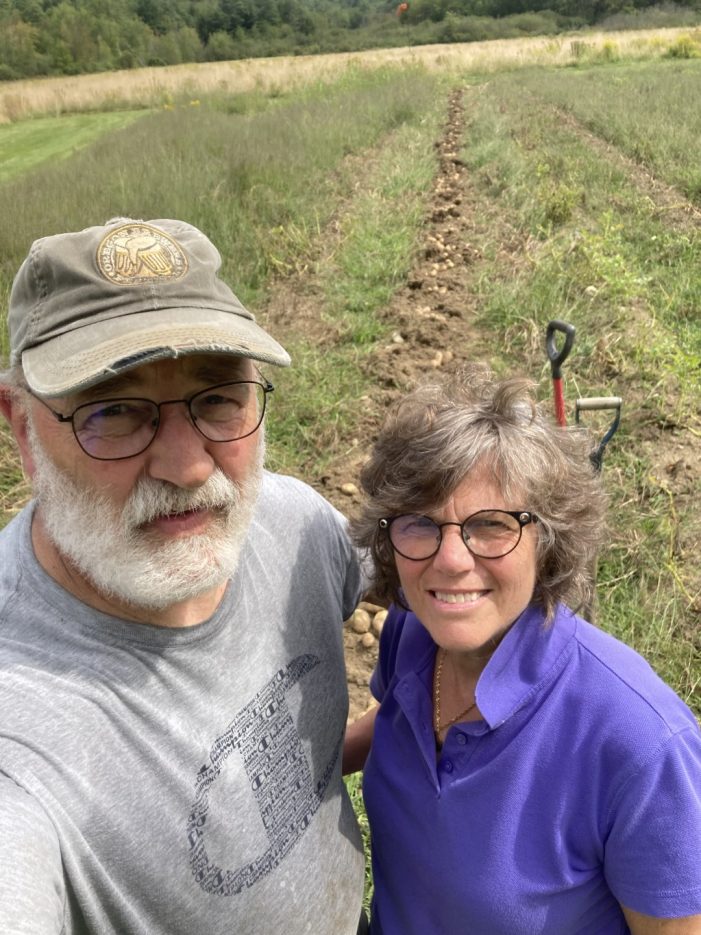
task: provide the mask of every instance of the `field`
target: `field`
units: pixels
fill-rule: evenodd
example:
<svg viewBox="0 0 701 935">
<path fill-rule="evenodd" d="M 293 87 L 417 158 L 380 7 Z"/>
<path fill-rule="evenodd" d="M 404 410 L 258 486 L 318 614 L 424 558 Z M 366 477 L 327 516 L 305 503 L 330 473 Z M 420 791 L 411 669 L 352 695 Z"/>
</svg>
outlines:
<svg viewBox="0 0 701 935">
<path fill-rule="evenodd" d="M 254 91 L 274 95 L 318 81 L 332 81 L 350 67 L 369 70 L 390 66 L 398 67 L 417 66 L 434 73 L 481 74 L 533 65 L 564 65 L 641 58 L 648 59 L 670 54 L 685 57 L 699 55 L 700 30 L 677 27 L 609 32 L 579 32 L 575 35 L 419 46 L 374 50 L 365 52 L 254 59 L 98 73 L 92 76 L 62 77 L 0 82 L 0 123 L 14 122 L 33 115 L 54 115 L 149 106 L 171 106 L 173 102 L 197 99 L 204 94 L 239 94 Z"/>
<path fill-rule="evenodd" d="M 606 450 L 603 471 L 611 499 L 610 540 L 599 564 L 597 623 L 635 646 L 701 716 L 701 572 L 697 556 L 701 462 L 701 174 L 696 157 L 701 141 L 701 62 L 690 54 L 697 37 L 661 34 L 625 45 L 621 39 L 541 47 L 536 60 L 515 48 L 472 65 L 440 47 L 428 64 L 412 51 L 409 62 L 352 59 L 287 82 L 282 62 L 275 81 L 254 80 L 253 88 L 196 87 L 191 76 L 165 99 L 159 76 L 128 104 L 139 118 L 116 128 L 105 122 L 105 110 L 121 121 L 126 101 L 112 90 L 101 111 L 96 78 L 70 79 L 82 91 L 84 130 L 96 136 L 76 150 L 68 133 L 64 158 L 47 149 L 71 106 L 46 106 L 45 82 L 37 83 L 37 106 L 15 99 L 15 108 L 46 115 L 0 126 L 0 213 L 13 221 L 0 231 L 0 302 L 5 308 L 11 277 L 33 237 L 81 227 L 118 215 L 185 218 L 203 228 L 222 249 L 226 279 L 293 355 L 294 368 L 271 376 L 276 386 L 268 427 L 270 466 L 305 478 L 348 514 L 360 502 L 352 484 L 387 405 L 407 387 L 475 358 L 487 359 L 499 371 L 530 375 L 545 401 L 552 391 L 543 338 L 548 320 L 565 319 L 577 327 L 576 343 L 564 370 L 569 421 L 578 397 L 619 395 L 623 400 L 622 426 Z M 8 437 L 0 434 L 0 506 L 5 520 L 27 499 L 28 491 Z M 350 629 L 347 638 L 352 715 L 363 713 L 376 648 L 360 646 Z M 24 134 L 36 134 L 23 164 L 7 164 Z M 596 442 L 607 428 L 611 413 L 585 417 Z"/>
</svg>

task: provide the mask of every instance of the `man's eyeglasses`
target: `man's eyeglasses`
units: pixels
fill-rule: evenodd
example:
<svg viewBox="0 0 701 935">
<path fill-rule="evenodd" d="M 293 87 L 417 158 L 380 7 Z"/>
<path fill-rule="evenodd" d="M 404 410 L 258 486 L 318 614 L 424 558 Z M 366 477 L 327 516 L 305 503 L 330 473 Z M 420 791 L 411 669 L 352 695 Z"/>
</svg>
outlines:
<svg viewBox="0 0 701 935">
<path fill-rule="evenodd" d="M 158 403 L 148 399 L 136 398 L 108 398 L 80 405 L 68 416 L 55 411 L 42 397 L 35 397 L 47 407 L 60 422 L 71 423 L 76 440 L 85 453 L 96 460 L 118 460 L 133 457 L 143 452 L 154 440 L 160 424 L 160 411 L 163 406 L 183 403 L 187 406 L 190 418 L 197 431 L 211 442 L 230 442 L 244 438 L 255 432 L 261 424 L 265 411 L 267 394 L 273 391 L 273 385 L 263 378 L 263 382 L 253 381 L 239 381 L 220 384 L 205 389 L 188 398 L 169 400 Z"/>
<path fill-rule="evenodd" d="M 433 557 L 440 549 L 444 526 L 459 526 L 464 545 L 473 555 L 488 559 L 500 558 L 512 552 L 519 544 L 524 526 L 537 521 L 535 514 L 524 511 L 482 510 L 470 515 L 461 523 L 454 522 L 438 523 L 424 515 L 406 514 L 378 520 L 380 528 L 386 532 L 394 550 L 405 558 L 418 561 Z"/>
</svg>

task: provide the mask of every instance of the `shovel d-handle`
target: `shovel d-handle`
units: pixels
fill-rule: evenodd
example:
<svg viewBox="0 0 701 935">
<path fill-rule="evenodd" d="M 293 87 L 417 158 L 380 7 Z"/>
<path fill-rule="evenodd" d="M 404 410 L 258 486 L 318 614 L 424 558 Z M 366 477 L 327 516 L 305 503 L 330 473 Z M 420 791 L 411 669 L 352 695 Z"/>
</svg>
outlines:
<svg viewBox="0 0 701 935">
<path fill-rule="evenodd" d="M 607 445 L 619 427 L 621 416 L 622 399 L 618 397 L 591 397 L 577 400 L 575 404 L 575 422 L 580 423 L 580 413 L 585 411 L 604 410 L 611 410 L 615 412 L 613 419 L 598 446 L 590 456 L 591 461 L 597 471 L 601 470 L 604 451 Z"/>
<path fill-rule="evenodd" d="M 564 427 L 566 423 L 566 418 L 561 370 L 562 365 L 570 353 L 575 338 L 575 328 L 571 324 L 558 320 L 554 320 L 548 323 L 546 334 L 546 348 L 551 367 L 553 386 L 554 403 L 556 420 L 559 426 Z M 558 348 L 558 334 L 564 335 L 564 340 Z"/>
<path fill-rule="evenodd" d="M 559 320 L 553 320 L 548 323 L 546 334 L 546 347 L 553 379 L 561 379 L 561 366 L 567 358 L 572 348 L 575 336 L 575 326 Z M 557 333 L 564 334 L 564 340 L 562 346 L 558 348 L 557 339 Z"/>
</svg>

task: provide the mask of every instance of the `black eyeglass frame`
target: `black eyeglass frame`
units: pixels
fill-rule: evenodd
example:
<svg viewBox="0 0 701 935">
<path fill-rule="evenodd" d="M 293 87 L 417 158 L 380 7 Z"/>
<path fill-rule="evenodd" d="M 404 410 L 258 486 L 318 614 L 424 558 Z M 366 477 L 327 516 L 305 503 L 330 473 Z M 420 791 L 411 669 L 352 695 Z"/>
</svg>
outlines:
<svg viewBox="0 0 701 935">
<path fill-rule="evenodd" d="M 483 509 L 472 513 L 461 522 L 449 522 L 439 523 L 424 514 L 400 514 L 392 517 L 384 517 L 379 519 L 378 523 L 379 527 L 386 535 L 393 550 L 407 560 L 416 561 L 424 561 L 435 556 L 440 549 L 443 539 L 443 528 L 447 526 L 459 526 L 461 533 L 461 538 L 466 548 L 473 556 L 487 560 L 493 560 L 502 558 L 514 551 L 520 543 L 524 527 L 532 523 L 539 522 L 536 514 L 530 511 L 522 510 Z M 469 538 L 465 534 L 465 527 L 468 522 L 482 513 L 502 513 L 510 516 L 519 523 L 518 537 L 515 542 L 507 551 L 494 556 L 485 556 L 473 551 L 469 544 Z M 432 522 L 438 531 L 439 537 L 435 550 L 429 554 L 418 558 L 407 555 L 399 550 L 391 539 L 391 526 L 396 520 L 413 515 Z"/>
<path fill-rule="evenodd" d="M 60 423 L 70 423 L 76 442 L 84 453 L 94 460 L 107 461 L 127 460 L 143 453 L 155 441 L 160 425 L 160 411 L 162 406 L 183 403 L 187 406 L 189 419 L 196 430 L 209 441 L 215 443 L 227 443 L 248 437 L 256 432 L 262 423 L 266 410 L 267 396 L 274 391 L 274 385 L 266 378 L 261 375 L 261 380 L 249 380 L 229 381 L 204 388 L 185 398 L 166 400 L 159 402 L 143 397 L 110 397 L 93 400 L 79 405 L 67 416 L 55 410 L 41 397 L 28 390 L 30 394 L 47 408 Z M 74 420 L 77 412 L 85 407 L 118 402 L 144 402 L 156 407 L 157 415 L 152 437 L 145 446 L 132 454 L 111 458 L 107 458 L 94 455 L 85 448 L 79 439 Z M 259 418 L 254 428 L 244 434 L 228 439 L 211 439 L 197 423 L 197 419 L 192 410 L 192 402 L 201 395 L 226 387 L 235 385 L 257 385 L 263 388 L 263 402 Z"/>
</svg>

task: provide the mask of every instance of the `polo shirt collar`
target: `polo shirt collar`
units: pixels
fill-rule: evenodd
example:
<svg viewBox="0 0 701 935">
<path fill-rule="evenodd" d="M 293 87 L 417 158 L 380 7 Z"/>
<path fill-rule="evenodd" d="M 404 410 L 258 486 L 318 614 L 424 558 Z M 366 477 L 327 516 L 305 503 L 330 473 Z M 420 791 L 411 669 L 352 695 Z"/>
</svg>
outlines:
<svg viewBox="0 0 701 935">
<path fill-rule="evenodd" d="M 558 605 L 554 619 L 549 625 L 544 622 L 545 616 L 542 608 L 530 606 L 522 613 L 504 637 L 481 674 L 476 690 L 478 706 L 490 728 L 494 728 L 505 722 L 518 710 L 527 704 L 530 698 L 539 693 L 543 686 L 549 683 L 566 661 L 576 629 L 576 617 L 570 609 L 562 605 Z"/>
<path fill-rule="evenodd" d="M 554 678 L 567 659 L 576 629 L 577 616 L 565 605 L 558 605 L 553 621 L 546 626 L 543 609 L 530 605 L 517 619 L 504 637 L 487 664 L 478 681 L 476 692 L 478 706 L 488 727 L 493 729 L 504 723 Z M 430 685 L 435 657 L 436 646 L 427 631 L 413 613 L 407 613 L 396 661 L 396 676 L 401 679 L 414 673 Z"/>
</svg>

